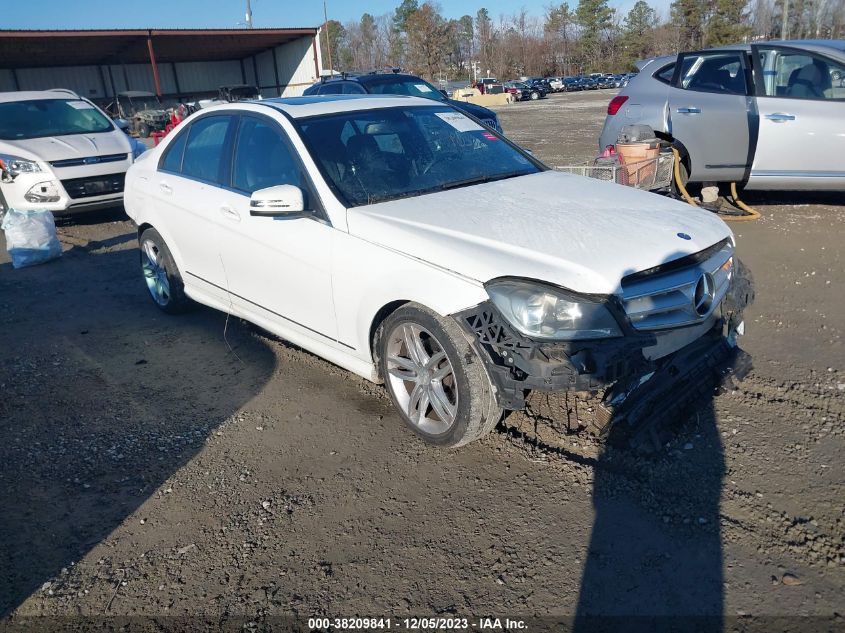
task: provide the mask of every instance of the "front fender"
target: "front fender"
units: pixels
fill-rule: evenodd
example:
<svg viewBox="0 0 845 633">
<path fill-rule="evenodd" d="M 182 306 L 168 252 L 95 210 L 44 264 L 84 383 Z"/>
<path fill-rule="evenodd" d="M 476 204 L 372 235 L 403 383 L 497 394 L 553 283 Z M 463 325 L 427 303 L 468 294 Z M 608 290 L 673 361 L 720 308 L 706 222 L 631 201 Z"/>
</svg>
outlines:
<svg viewBox="0 0 845 633">
<path fill-rule="evenodd" d="M 374 320 L 382 308 L 397 301 L 412 301 L 426 306 L 441 315 L 448 315 L 478 304 L 489 297 L 481 284 L 447 269 L 435 266 L 382 246 L 374 244 L 340 231 L 334 231 L 333 290 L 338 327 L 338 339 L 352 345 L 362 360 L 373 361 L 370 336 Z"/>
</svg>

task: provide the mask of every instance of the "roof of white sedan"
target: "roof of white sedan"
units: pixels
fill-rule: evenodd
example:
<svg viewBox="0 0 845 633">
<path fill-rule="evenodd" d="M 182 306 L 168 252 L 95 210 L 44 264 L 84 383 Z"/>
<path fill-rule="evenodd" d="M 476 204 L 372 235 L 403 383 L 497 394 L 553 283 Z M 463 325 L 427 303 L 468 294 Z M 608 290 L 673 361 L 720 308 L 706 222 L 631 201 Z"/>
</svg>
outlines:
<svg viewBox="0 0 845 633">
<path fill-rule="evenodd" d="M 300 118 L 326 114 L 394 107 L 409 106 L 444 106 L 444 103 L 419 97 L 392 95 L 321 95 L 297 97 L 265 99 L 260 101 L 252 101 L 247 103 L 259 104 L 273 107 L 286 113 L 293 118 Z"/>
<path fill-rule="evenodd" d="M 0 103 L 8 102 L 25 101 L 52 99 L 77 99 L 81 98 L 77 94 L 70 90 L 64 89 L 53 89 L 55 90 L 32 91 L 0 92 Z"/>
</svg>

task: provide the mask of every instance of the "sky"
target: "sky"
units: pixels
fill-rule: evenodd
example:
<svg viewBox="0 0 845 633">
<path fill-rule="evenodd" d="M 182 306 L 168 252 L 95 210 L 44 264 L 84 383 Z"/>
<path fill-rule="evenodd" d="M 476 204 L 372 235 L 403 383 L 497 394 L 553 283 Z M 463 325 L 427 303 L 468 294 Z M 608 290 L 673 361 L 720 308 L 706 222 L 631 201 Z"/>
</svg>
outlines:
<svg viewBox="0 0 845 633">
<path fill-rule="evenodd" d="M 27 0 L 3 2 L 3 9 L 0 13 L 0 29 L 92 29 L 115 28 L 190 28 L 235 27 L 244 21 L 246 0 L 142 0 L 132 3 L 119 3 L 125 10 L 103 9 L 106 4 L 103 0 Z M 252 0 L 254 27 L 314 27 L 323 22 L 323 3 L 319 0 Z M 447 18 L 457 18 L 465 14 L 473 15 L 482 6 L 486 7 L 496 22 L 500 14 L 511 15 L 524 6 L 531 15 L 542 16 L 546 6 L 553 3 L 557 4 L 562 0 L 439 0 L 442 11 Z M 341 21 L 358 20 L 364 10 L 376 16 L 393 11 L 401 0 L 370 0 L 364 2 L 349 0 L 327 0 L 329 18 Z M 636 0 L 610 0 L 610 5 L 626 13 Z M 651 0 L 651 4 L 665 15 L 669 0 Z M 570 7 L 577 5 L 577 0 L 569 0 Z M 143 7 L 143 12 L 132 8 Z"/>
</svg>

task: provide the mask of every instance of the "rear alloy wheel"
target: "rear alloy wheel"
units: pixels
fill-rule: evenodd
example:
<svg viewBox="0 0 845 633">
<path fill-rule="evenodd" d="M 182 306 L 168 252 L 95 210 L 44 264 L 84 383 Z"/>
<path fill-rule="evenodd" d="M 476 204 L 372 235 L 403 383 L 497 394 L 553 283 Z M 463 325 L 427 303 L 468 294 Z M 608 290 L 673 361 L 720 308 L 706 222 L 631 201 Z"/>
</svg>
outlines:
<svg viewBox="0 0 845 633">
<path fill-rule="evenodd" d="M 453 447 L 464 445 L 488 433 L 499 421 L 502 412 L 496 402 L 491 383 L 483 365 L 456 322 L 448 317 L 442 317 L 418 304 L 407 304 L 387 318 L 379 332 L 377 348 L 382 376 L 392 401 L 403 419 L 415 432 L 432 444 Z"/>
<path fill-rule="evenodd" d="M 155 229 L 147 229 L 142 234 L 139 240 L 140 250 L 140 259 L 143 276 L 151 298 L 162 311 L 172 314 L 184 312 L 193 305 L 191 300 L 185 295 L 183 282 L 172 256 L 160 235 Z"/>
<path fill-rule="evenodd" d="M 539 93 L 535 91 L 532 91 L 530 94 L 530 99 L 533 100 L 538 100 L 540 97 Z"/>
</svg>

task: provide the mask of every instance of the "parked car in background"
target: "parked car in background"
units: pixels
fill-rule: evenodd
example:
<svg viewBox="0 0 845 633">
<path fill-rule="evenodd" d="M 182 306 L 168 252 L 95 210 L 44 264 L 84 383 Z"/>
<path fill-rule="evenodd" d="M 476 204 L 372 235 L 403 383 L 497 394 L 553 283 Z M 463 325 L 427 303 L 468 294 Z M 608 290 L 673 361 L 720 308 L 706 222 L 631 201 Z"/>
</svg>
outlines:
<svg viewBox="0 0 845 633">
<path fill-rule="evenodd" d="M 845 86 L 832 78 L 845 73 L 845 41 L 833 40 L 761 42 L 657 58 L 643 63 L 640 73 L 610 102 L 599 144 L 601 148 L 615 143 L 622 126 L 639 123 L 651 126 L 660 137 L 670 141 L 682 152 L 689 182 L 739 182 L 749 189 L 774 190 L 845 190 Z"/>
<path fill-rule="evenodd" d="M 525 82 L 525 83 L 539 90 L 545 96 L 553 92 L 553 90 L 550 84 L 546 79 L 542 78 L 531 78 Z"/>
<path fill-rule="evenodd" d="M 390 71 L 392 72 L 374 72 L 363 74 L 345 73 L 331 77 L 324 77 L 304 91 L 304 96 L 339 94 L 386 94 L 416 96 L 448 104 L 478 119 L 483 123 L 498 131 L 502 131 L 497 115 L 490 109 L 467 102 L 448 98 L 444 93 L 418 76 Z M 501 82 L 491 78 L 484 78 L 490 84 Z"/>
<path fill-rule="evenodd" d="M 583 90 L 597 90 L 599 87 L 598 81 L 591 77 L 580 77 L 579 80 Z"/>
<path fill-rule="evenodd" d="M 525 82 L 517 81 L 512 81 L 507 83 L 508 87 L 519 91 L 519 101 L 535 101 L 546 97 L 547 95 L 546 91 L 540 86 L 531 85 Z"/>
<path fill-rule="evenodd" d="M 125 91 L 118 93 L 114 105 L 115 117 L 129 122 L 129 131 L 143 138 L 148 138 L 152 132 L 164 130 L 169 120 L 168 112 L 154 93 L 140 91 Z"/>
<path fill-rule="evenodd" d="M 612 75 L 605 75 L 595 80 L 599 89 L 604 89 L 613 88 L 617 87 L 617 82 L 616 78 Z"/>
<path fill-rule="evenodd" d="M 40 91 L 0 93 L 0 160 L 3 176 L 0 186 L 0 208 L 24 210 L 46 209 L 57 215 L 76 213 L 120 206 L 123 195 L 125 174 L 133 160 L 133 149 L 127 136 L 105 112 L 88 100 L 69 90 Z"/>
<path fill-rule="evenodd" d="M 563 77 L 563 90 L 566 92 L 570 92 L 579 91 L 583 90 L 583 86 L 581 83 L 579 78 L 575 77 Z"/>
<path fill-rule="evenodd" d="M 528 391 L 591 391 L 613 388 L 613 406 L 621 408 L 628 394 L 657 381 L 661 410 L 685 390 L 687 372 L 709 364 L 742 330 L 742 312 L 749 298 L 731 230 L 715 214 L 638 190 L 553 171 L 499 134 L 446 103 L 415 97 L 333 95 L 227 104 L 197 113 L 131 167 L 125 208 L 139 230 L 139 274 L 156 306 L 167 313 L 179 313 L 196 301 L 249 321 L 368 380 L 383 383 L 399 417 L 426 441 L 442 446 L 461 446 L 490 432 L 506 410 L 523 409 Z"/>
<path fill-rule="evenodd" d="M 561 77 L 551 77 L 547 79 L 547 81 L 551 88 L 553 92 L 559 92 L 563 90 L 563 82 Z"/>
</svg>

